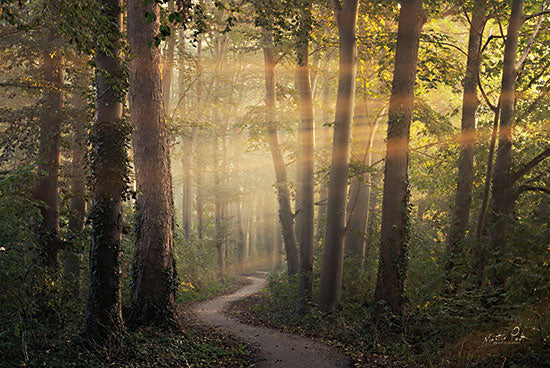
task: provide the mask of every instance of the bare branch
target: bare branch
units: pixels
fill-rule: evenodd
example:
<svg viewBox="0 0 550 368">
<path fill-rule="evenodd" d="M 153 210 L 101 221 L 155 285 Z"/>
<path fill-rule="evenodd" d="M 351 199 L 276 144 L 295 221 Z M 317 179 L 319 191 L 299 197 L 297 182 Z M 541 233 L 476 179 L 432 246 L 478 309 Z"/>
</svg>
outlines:
<svg viewBox="0 0 550 368">
<path fill-rule="evenodd" d="M 526 191 L 540 191 L 550 195 L 550 188 L 545 187 L 533 186 L 526 185 L 522 185 L 518 190 L 517 194 L 519 194 Z"/>
</svg>

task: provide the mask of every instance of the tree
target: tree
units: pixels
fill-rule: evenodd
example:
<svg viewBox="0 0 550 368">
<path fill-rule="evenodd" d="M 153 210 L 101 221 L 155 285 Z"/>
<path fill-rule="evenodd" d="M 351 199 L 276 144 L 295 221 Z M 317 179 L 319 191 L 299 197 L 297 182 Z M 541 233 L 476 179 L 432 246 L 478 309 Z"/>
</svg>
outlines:
<svg viewBox="0 0 550 368">
<path fill-rule="evenodd" d="M 461 131 L 458 141 L 460 145 L 460 154 L 458 162 L 458 175 L 453 217 L 447 240 L 447 252 L 449 257 L 453 258 L 460 254 L 469 218 L 472 199 L 472 188 L 474 176 L 474 155 L 476 114 L 480 102 L 477 93 L 479 79 L 481 55 L 481 43 L 484 29 L 487 22 L 487 0 L 475 0 L 473 7 L 469 35 L 466 70 L 463 82 L 464 87 L 462 109 Z M 452 262 L 446 266 L 452 266 Z"/>
<path fill-rule="evenodd" d="M 333 147 L 331 161 L 327 214 L 327 224 L 322 264 L 321 279 L 318 301 L 321 309 L 326 312 L 335 310 L 339 302 L 341 292 L 343 261 L 343 243 L 345 227 L 345 204 L 349 166 L 351 121 L 352 117 L 355 88 L 356 25 L 359 2 L 355 0 L 331 0 L 339 32 L 339 77 L 334 128 Z"/>
<path fill-rule="evenodd" d="M 276 178 L 276 184 L 279 206 L 279 220 L 282 227 L 285 250 L 287 258 L 287 266 L 288 274 L 292 275 L 297 273 L 299 268 L 299 261 L 297 248 L 296 237 L 290 200 L 290 194 L 287 181 L 287 172 L 280 146 L 279 147 L 278 135 L 276 125 L 272 118 L 275 116 L 276 103 L 275 84 L 276 86 L 275 67 L 275 60 L 272 39 L 268 34 L 265 40 L 264 53 L 266 92 L 265 98 L 266 102 L 266 125 L 268 142 L 273 161 Z"/>
<path fill-rule="evenodd" d="M 84 334 L 89 340 L 105 344 L 118 341 L 124 329 L 121 306 L 121 277 L 122 233 L 123 223 L 122 204 L 128 188 L 128 159 L 127 152 L 130 130 L 122 117 L 125 81 L 120 57 L 122 24 L 122 0 L 103 0 L 102 15 L 109 21 L 108 41 L 99 43 L 95 59 L 97 65 L 96 78 L 96 115 L 91 137 L 92 149 L 91 157 L 92 165 L 91 169 L 93 202 L 90 218 L 92 228 L 89 267 L 90 271 L 87 303 L 85 315 Z"/>
<path fill-rule="evenodd" d="M 70 210 L 68 226 L 69 234 L 69 246 L 71 247 L 66 254 L 64 261 L 64 269 L 74 287 L 73 292 L 75 296 L 80 297 L 81 281 L 81 273 L 82 251 L 80 244 L 84 229 L 84 222 L 86 214 L 86 172 L 85 174 L 87 147 L 86 143 L 87 137 L 86 117 L 87 113 L 87 102 L 81 91 L 76 91 L 73 96 L 73 105 L 78 108 L 79 113 L 75 116 L 72 124 L 73 136 L 72 142 L 73 146 L 71 169 L 71 191 Z"/>
<path fill-rule="evenodd" d="M 63 90 L 64 78 L 63 55 L 58 45 L 59 36 L 55 28 L 48 28 L 45 35 L 42 62 L 42 71 L 45 84 L 43 96 L 43 112 L 40 122 L 40 131 L 38 165 L 38 181 L 34 197 L 44 204 L 41 210 L 42 218 L 38 226 L 38 237 L 41 249 L 41 256 L 43 264 L 55 271 L 59 268 L 60 261 L 59 256 L 60 251 L 59 226 L 59 173 L 61 154 L 61 129 L 63 118 Z"/>
<path fill-rule="evenodd" d="M 300 155 L 299 165 L 301 165 L 298 185 L 300 194 L 298 197 L 300 201 L 299 206 L 300 211 L 297 215 L 301 218 L 300 225 L 300 267 L 298 287 L 298 299 L 296 309 L 296 313 L 304 313 L 313 298 L 313 253 L 314 231 L 314 134 L 313 101 L 310 79 L 309 56 L 309 28 L 312 22 L 311 2 L 307 2 L 301 11 L 300 30 L 298 35 L 296 55 L 297 55 L 296 82 L 298 92 L 301 124 L 299 137 Z"/>
<path fill-rule="evenodd" d="M 177 322 L 177 316 L 175 298 L 177 283 L 173 246 L 174 213 L 170 167 L 168 132 L 164 116 L 161 76 L 161 57 L 159 49 L 150 43 L 159 32 L 159 9 L 156 3 L 143 4 L 142 0 L 130 0 L 128 4 L 128 38 L 131 55 L 129 67 L 129 84 L 130 119 L 134 128 L 133 141 L 137 193 L 136 206 L 136 241 L 132 273 L 133 279 L 129 317 L 129 324 L 133 327 L 152 325 L 165 325 L 174 326 Z M 148 13 L 154 15 L 154 20 L 149 21 L 145 18 Z"/>
<path fill-rule="evenodd" d="M 393 82 L 388 113 L 388 125 L 384 179 L 379 267 L 374 299 L 378 306 L 377 312 L 380 316 L 383 307 L 388 307 L 393 315 L 401 315 L 403 304 L 403 291 L 407 265 L 408 233 L 408 207 L 409 203 L 408 172 L 408 159 L 410 126 L 413 112 L 414 90 L 420 35 L 426 17 L 423 9 L 422 0 L 402 0 L 399 18 Z"/>
<path fill-rule="evenodd" d="M 512 150 L 515 115 L 516 93 L 516 83 L 519 72 L 528 56 L 536 36 L 541 29 L 546 0 L 542 5 L 542 11 L 535 27 L 519 60 L 516 62 L 521 25 L 530 18 L 524 15 L 524 0 L 513 0 L 512 8 L 507 30 L 502 71 L 501 89 L 499 101 L 500 111 L 500 118 L 498 136 L 498 146 L 492 183 L 491 220 L 491 237 L 493 245 L 497 251 L 503 250 L 506 243 L 506 225 L 516 199 L 514 191 L 514 187 L 518 180 L 522 177 L 541 161 L 550 155 L 550 148 L 544 151 L 532 161 L 528 163 L 515 172 L 512 171 Z"/>
<path fill-rule="evenodd" d="M 349 190 L 349 195 L 347 207 L 347 224 L 344 249 L 345 253 L 345 257 L 349 259 L 349 265 L 352 275 L 363 267 L 364 262 L 366 230 L 369 214 L 371 187 L 371 172 L 359 173 L 354 177 Z M 371 116 L 373 121 L 369 122 L 369 114 L 367 100 L 366 89 L 362 96 L 361 101 L 356 107 L 355 120 L 352 132 L 356 139 L 358 148 L 361 156 L 355 155 L 356 162 L 369 166 L 372 164 L 372 149 L 379 118 Z"/>
</svg>

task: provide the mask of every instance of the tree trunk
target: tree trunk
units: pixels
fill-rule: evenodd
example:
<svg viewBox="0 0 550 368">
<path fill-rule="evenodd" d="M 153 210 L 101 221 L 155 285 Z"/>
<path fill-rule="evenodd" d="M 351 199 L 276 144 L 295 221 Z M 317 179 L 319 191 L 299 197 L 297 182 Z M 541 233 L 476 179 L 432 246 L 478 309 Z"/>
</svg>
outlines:
<svg viewBox="0 0 550 368">
<path fill-rule="evenodd" d="M 517 53 L 520 29 L 523 22 L 523 14 L 524 0 L 513 0 L 512 9 L 508 26 L 505 45 L 500 97 L 499 101 L 500 109 L 500 119 L 498 139 L 498 146 L 495 163 L 494 174 L 492 184 L 493 192 L 491 206 L 491 237 L 493 245 L 496 249 L 503 249 L 506 243 L 506 225 L 508 221 L 508 217 L 513 207 L 512 192 L 514 182 L 512 181 L 511 168 L 512 162 L 511 158 L 513 137 L 513 128 L 515 112 L 515 87 L 517 76 L 517 71 L 515 66 Z"/>
<path fill-rule="evenodd" d="M 297 273 L 299 268 L 299 263 L 295 231 L 290 199 L 290 194 L 287 181 L 287 172 L 282 153 L 279 145 L 276 124 L 272 119 L 275 115 L 276 104 L 275 85 L 275 62 L 271 39 L 268 37 L 264 50 L 266 89 L 266 113 L 267 137 L 273 161 L 276 179 L 279 207 L 279 219 L 283 230 L 283 234 L 285 249 L 287 260 L 288 274 L 292 275 Z"/>
<path fill-rule="evenodd" d="M 225 256 L 223 246 L 224 241 L 223 237 L 223 225 L 222 221 L 223 213 L 223 207 L 220 188 L 220 178 L 219 155 L 218 138 L 215 132 L 213 134 L 212 149 L 213 161 L 215 197 L 215 245 L 217 258 L 218 272 L 218 276 L 221 282 L 224 282 L 224 274 Z M 217 116 L 215 116 L 215 122 L 217 122 Z"/>
<path fill-rule="evenodd" d="M 345 239 L 345 256 L 349 261 L 347 266 L 350 267 L 351 274 L 354 275 L 363 268 L 364 262 L 366 230 L 369 214 L 371 183 L 371 174 L 368 172 L 354 178 L 350 186 L 347 208 L 347 216 L 348 218 Z M 361 162 L 370 166 L 372 161 L 372 148 L 377 125 L 376 120 L 369 124 L 368 119 L 367 97 L 366 90 L 355 118 L 355 123 L 352 134 L 356 136 L 358 145 L 358 149 L 362 151 L 362 155 L 357 155 L 356 159 Z"/>
<path fill-rule="evenodd" d="M 273 214 L 271 210 L 270 200 L 266 196 L 263 201 L 263 216 L 262 220 L 263 224 L 262 228 L 263 232 L 265 253 L 266 262 L 269 270 L 273 270 L 274 262 L 274 252 L 275 246 L 273 234 L 273 221 L 272 223 Z"/>
<path fill-rule="evenodd" d="M 43 93 L 43 111 L 40 123 L 40 130 L 38 164 L 38 181 L 34 196 L 35 199 L 44 203 L 40 210 L 42 218 L 38 226 L 37 236 L 40 247 L 42 263 L 53 271 L 57 271 L 60 265 L 59 212 L 59 181 L 61 137 L 61 127 L 63 119 L 63 85 L 64 81 L 63 56 L 56 44 L 59 38 L 55 29 L 47 29 L 44 41 L 42 72 L 46 86 Z"/>
<path fill-rule="evenodd" d="M 472 197 L 472 188 L 474 176 L 474 156 L 476 113 L 479 105 L 477 90 L 479 76 L 481 55 L 481 44 L 484 28 L 487 21 L 486 11 L 487 5 L 485 0 L 477 0 L 474 4 L 470 26 L 467 63 L 464 81 L 461 132 L 458 140 L 460 145 L 460 154 L 458 162 L 458 175 L 453 218 L 447 241 L 447 253 L 449 260 L 448 268 L 452 267 L 452 259 L 461 254 L 462 247 L 461 245 L 464 239 L 469 219 Z"/>
<path fill-rule="evenodd" d="M 358 0 L 344 0 L 343 7 L 340 0 L 332 0 L 339 33 L 339 77 L 334 130 L 327 212 L 327 223 L 318 301 L 320 309 L 326 312 L 334 311 L 339 304 L 342 282 L 343 256 L 343 240 L 345 229 L 345 209 L 349 164 L 351 119 L 352 119 L 355 85 L 356 29 L 358 6 Z"/>
<path fill-rule="evenodd" d="M 192 231 L 192 208 L 193 204 L 192 187 L 192 177 L 191 173 L 192 169 L 192 156 L 189 150 L 192 146 L 192 139 L 184 139 L 186 147 L 183 147 L 184 151 L 182 157 L 182 164 L 184 180 L 183 179 L 182 222 L 183 232 L 186 239 L 189 239 Z"/>
<path fill-rule="evenodd" d="M 175 32 L 171 32 L 173 33 L 167 38 L 167 42 L 166 53 L 164 56 L 162 64 L 162 91 L 164 102 L 164 113 L 166 118 L 169 118 L 171 115 L 171 106 L 172 84 L 174 62 L 175 44 Z M 175 10 L 174 0 L 168 0 L 168 10 L 172 12 Z"/>
<path fill-rule="evenodd" d="M 413 111 L 414 91 L 420 34 L 426 18 L 421 0 L 402 0 L 399 20 L 394 73 L 389 109 L 387 142 L 384 181 L 379 268 L 375 293 L 375 303 L 383 302 L 377 310 L 377 314 L 383 313 L 383 307 L 388 307 L 394 315 L 401 315 L 404 300 L 403 291 L 407 265 L 409 215 L 408 210 L 409 191 L 408 186 L 408 156 L 410 125 Z"/>
<path fill-rule="evenodd" d="M 322 117 L 321 125 L 319 129 L 318 147 L 321 149 L 321 157 L 326 156 L 325 150 L 329 136 L 329 128 L 324 124 L 328 124 L 331 120 L 330 115 L 330 81 L 329 77 L 325 75 L 322 96 Z M 328 188 L 324 176 L 320 180 L 319 199 L 319 207 L 317 217 L 317 228 L 316 243 L 324 236 L 323 231 L 325 230 L 327 209 L 328 193 Z M 318 170 L 322 169 L 325 167 L 323 162 L 318 162 Z"/>
<path fill-rule="evenodd" d="M 64 267 L 66 275 L 73 286 L 73 295 L 79 299 L 81 292 L 81 278 L 82 246 L 84 226 L 84 222 L 86 214 L 86 155 L 87 151 L 86 146 L 87 137 L 86 122 L 86 111 L 82 111 L 75 118 L 73 125 L 73 153 L 71 167 L 72 174 L 71 183 L 71 195 L 69 220 L 68 224 L 70 249 L 66 253 L 64 260 Z M 87 105 L 87 101 L 79 92 L 75 92 L 74 104 L 84 110 Z"/>
<path fill-rule="evenodd" d="M 92 229 L 89 265 L 89 276 L 88 297 L 85 314 L 84 335 L 91 341 L 107 345 L 120 337 L 124 329 L 121 307 L 121 282 L 122 232 L 123 224 L 122 203 L 128 187 L 128 177 L 129 173 L 127 147 L 131 130 L 122 118 L 124 95 L 115 86 L 124 81 L 124 74 L 120 57 L 122 24 L 122 0 L 102 0 L 102 14 L 109 20 L 112 27 L 109 37 L 110 49 L 104 50 L 98 46 L 95 59 L 98 69 L 96 73 L 96 107 L 95 122 L 92 132 L 92 160 L 91 169 L 93 197 L 93 204 L 90 216 Z"/>
<path fill-rule="evenodd" d="M 196 193 L 197 229 L 197 235 L 199 240 L 203 240 L 203 209 L 202 186 L 202 170 L 197 163 L 195 175 L 196 179 Z M 197 55 L 197 100 L 199 104 L 203 102 L 203 95 L 202 72 L 202 39 L 201 35 L 198 36 Z"/>
<path fill-rule="evenodd" d="M 301 202 L 300 207 L 301 211 L 298 215 L 301 219 L 300 250 L 300 268 L 298 288 L 298 299 L 296 309 L 296 313 L 304 313 L 308 305 L 312 303 L 313 293 L 313 253 L 314 231 L 314 138 L 313 103 L 310 83 L 309 54 L 307 35 L 304 39 L 299 41 L 297 52 L 298 64 L 297 62 L 296 76 L 299 98 L 299 104 L 301 121 L 300 134 L 301 140 L 299 144 L 301 148 L 301 181 L 298 185 L 301 189 Z"/>
<path fill-rule="evenodd" d="M 243 215 L 242 204 L 240 201 L 235 204 L 236 213 L 235 216 L 236 216 L 237 236 L 237 259 L 239 268 L 242 269 L 245 262 L 246 256 L 246 241 L 245 232 L 243 226 Z"/>
<path fill-rule="evenodd" d="M 129 66 L 130 88 L 130 118 L 134 128 L 133 143 L 137 192 L 136 207 L 136 241 L 133 265 L 133 282 L 131 295 L 130 322 L 133 327 L 152 325 L 176 326 L 177 322 L 175 298 L 177 283 L 173 246 L 174 210 L 173 203 L 168 130 L 165 122 L 161 81 L 161 56 L 158 48 L 148 46 L 149 41 L 159 33 L 159 9 L 155 2 L 144 6 L 142 0 L 128 0 L 128 40 L 132 56 Z M 143 19 L 146 12 L 154 14 L 157 19 L 149 23 Z"/>
<path fill-rule="evenodd" d="M 276 242 L 275 255 L 275 270 L 279 270 L 282 264 L 283 241 L 282 228 L 278 222 L 275 227 L 275 238 Z"/>
</svg>

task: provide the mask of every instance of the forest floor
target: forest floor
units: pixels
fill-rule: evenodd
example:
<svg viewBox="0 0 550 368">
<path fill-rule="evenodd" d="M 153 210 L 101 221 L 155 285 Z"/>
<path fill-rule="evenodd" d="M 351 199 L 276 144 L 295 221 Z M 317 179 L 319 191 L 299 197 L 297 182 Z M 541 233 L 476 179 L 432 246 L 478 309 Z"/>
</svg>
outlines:
<svg viewBox="0 0 550 368">
<path fill-rule="evenodd" d="M 232 303 L 261 291 L 267 283 L 265 278 L 253 276 L 248 276 L 250 284 L 229 295 L 220 296 L 196 305 L 193 309 L 198 321 L 204 325 L 213 327 L 220 332 L 226 332 L 252 345 L 258 352 L 254 366 L 258 368 L 287 368 L 291 367 L 310 368 L 328 368 L 351 367 L 351 359 L 336 349 L 309 338 L 282 332 L 270 328 L 246 324 L 227 314 L 226 310 Z"/>
</svg>

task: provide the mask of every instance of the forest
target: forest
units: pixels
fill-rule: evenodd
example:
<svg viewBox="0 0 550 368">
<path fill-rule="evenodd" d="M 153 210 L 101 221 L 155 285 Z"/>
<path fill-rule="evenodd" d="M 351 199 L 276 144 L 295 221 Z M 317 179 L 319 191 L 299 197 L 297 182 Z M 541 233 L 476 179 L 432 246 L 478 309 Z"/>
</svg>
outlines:
<svg viewBox="0 0 550 368">
<path fill-rule="evenodd" d="M 550 0 L 0 0 L 0 367 L 284 367 L 487 367 L 491 368 L 550 367 Z"/>
</svg>

